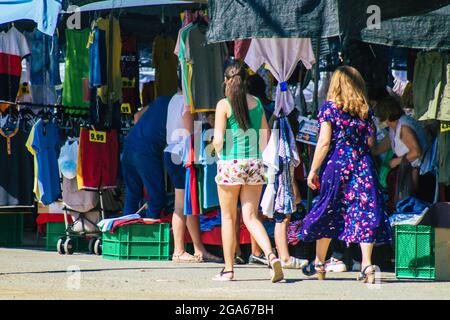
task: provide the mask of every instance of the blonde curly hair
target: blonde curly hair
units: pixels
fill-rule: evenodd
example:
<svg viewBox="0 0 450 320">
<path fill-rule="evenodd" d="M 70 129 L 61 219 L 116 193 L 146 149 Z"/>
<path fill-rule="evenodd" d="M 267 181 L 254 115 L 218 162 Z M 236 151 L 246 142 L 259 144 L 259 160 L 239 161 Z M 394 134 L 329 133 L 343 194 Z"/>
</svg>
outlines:
<svg viewBox="0 0 450 320">
<path fill-rule="evenodd" d="M 353 116 L 357 116 L 362 119 L 367 119 L 369 110 L 367 91 L 365 82 L 360 73 L 355 68 L 348 66 L 340 66 L 334 73 L 331 80 L 327 98 L 328 101 L 332 101 L 340 108 Z"/>
</svg>

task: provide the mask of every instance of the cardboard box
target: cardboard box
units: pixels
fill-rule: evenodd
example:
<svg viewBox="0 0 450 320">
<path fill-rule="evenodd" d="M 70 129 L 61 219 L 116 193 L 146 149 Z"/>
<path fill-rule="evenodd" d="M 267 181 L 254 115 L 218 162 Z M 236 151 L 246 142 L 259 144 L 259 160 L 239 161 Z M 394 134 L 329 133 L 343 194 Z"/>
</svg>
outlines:
<svg viewBox="0 0 450 320">
<path fill-rule="evenodd" d="M 450 280 L 450 228 L 435 228 L 435 261 L 436 279 L 434 280 L 446 281 Z"/>
<path fill-rule="evenodd" d="M 64 213 L 64 205 L 62 201 L 61 201 L 50 204 L 49 206 L 45 206 L 41 203 L 38 204 L 38 214 L 44 214 L 42 213 L 49 214 L 60 214 Z"/>
</svg>

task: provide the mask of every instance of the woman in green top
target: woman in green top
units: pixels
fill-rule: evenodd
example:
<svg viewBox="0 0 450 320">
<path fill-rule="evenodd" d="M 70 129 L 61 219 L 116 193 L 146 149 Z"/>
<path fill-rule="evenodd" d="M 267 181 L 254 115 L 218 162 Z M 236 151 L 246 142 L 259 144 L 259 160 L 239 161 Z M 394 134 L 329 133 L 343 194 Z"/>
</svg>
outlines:
<svg viewBox="0 0 450 320">
<path fill-rule="evenodd" d="M 273 283 L 283 280 L 283 273 L 280 261 L 272 251 L 270 240 L 264 227 L 257 217 L 262 188 L 265 183 L 264 172 L 264 167 L 261 156 L 270 135 L 263 108 L 260 101 L 256 98 L 247 94 L 246 85 L 246 72 L 240 64 L 233 64 L 225 70 L 225 92 L 226 98 L 219 101 L 216 108 L 214 138 L 213 144 L 219 157 L 216 180 L 222 217 L 222 237 L 225 263 L 225 267 L 213 280 L 225 281 L 234 280 L 233 266 L 236 244 L 235 230 L 237 215 L 238 198 L 240 202 L 245 225 L 265 253 L 271 269 L 271 279 Z"/>
</svg>

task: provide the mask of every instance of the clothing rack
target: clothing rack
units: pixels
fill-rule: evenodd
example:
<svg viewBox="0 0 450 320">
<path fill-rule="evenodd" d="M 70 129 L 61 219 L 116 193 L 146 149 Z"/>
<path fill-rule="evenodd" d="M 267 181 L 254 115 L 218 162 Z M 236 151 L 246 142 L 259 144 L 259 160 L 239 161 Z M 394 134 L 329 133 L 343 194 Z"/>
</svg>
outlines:
<svg viewBox="0 0 450 320">
<path fill-rule="evenodd" d="M 88 111 L 88 109 L 83 107 L 74 106 L 54 105 L 43 104 L 24 102 L 15 102 L 0 100 L 0 104 L 8 104 L 12 106 L 23 106 L 31 108 L 37 108 L 52 109 L 56 109 L 82 111 Z"/>
</svg>

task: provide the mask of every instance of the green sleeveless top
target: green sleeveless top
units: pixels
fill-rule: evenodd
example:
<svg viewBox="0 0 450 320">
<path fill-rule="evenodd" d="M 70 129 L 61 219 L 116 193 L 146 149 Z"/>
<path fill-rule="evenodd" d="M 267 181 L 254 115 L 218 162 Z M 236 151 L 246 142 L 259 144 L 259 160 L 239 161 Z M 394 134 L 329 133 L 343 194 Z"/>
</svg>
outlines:
<svg viewBox="0 0 450 320">
<path fill-rule="evenodd" d="M 264 115 L 264 110 L 259 99 L 255 97 L 257 102 L 257 106 L 249 111 L 250 128 L 246 131 L 243 131 L 240 127 L 234 116 L 230 101 L 229 101 L 227 97 L 227 101 L 230 107 L 231 115 L 227 120 L 226 130 L 224 140 L 223 148 L 220 155 L 221 160 L 259 159 L 261 159 L 261 155 L 259 143 L 260 132 L 262 120 L 262 116 Z"/>
</svg>

